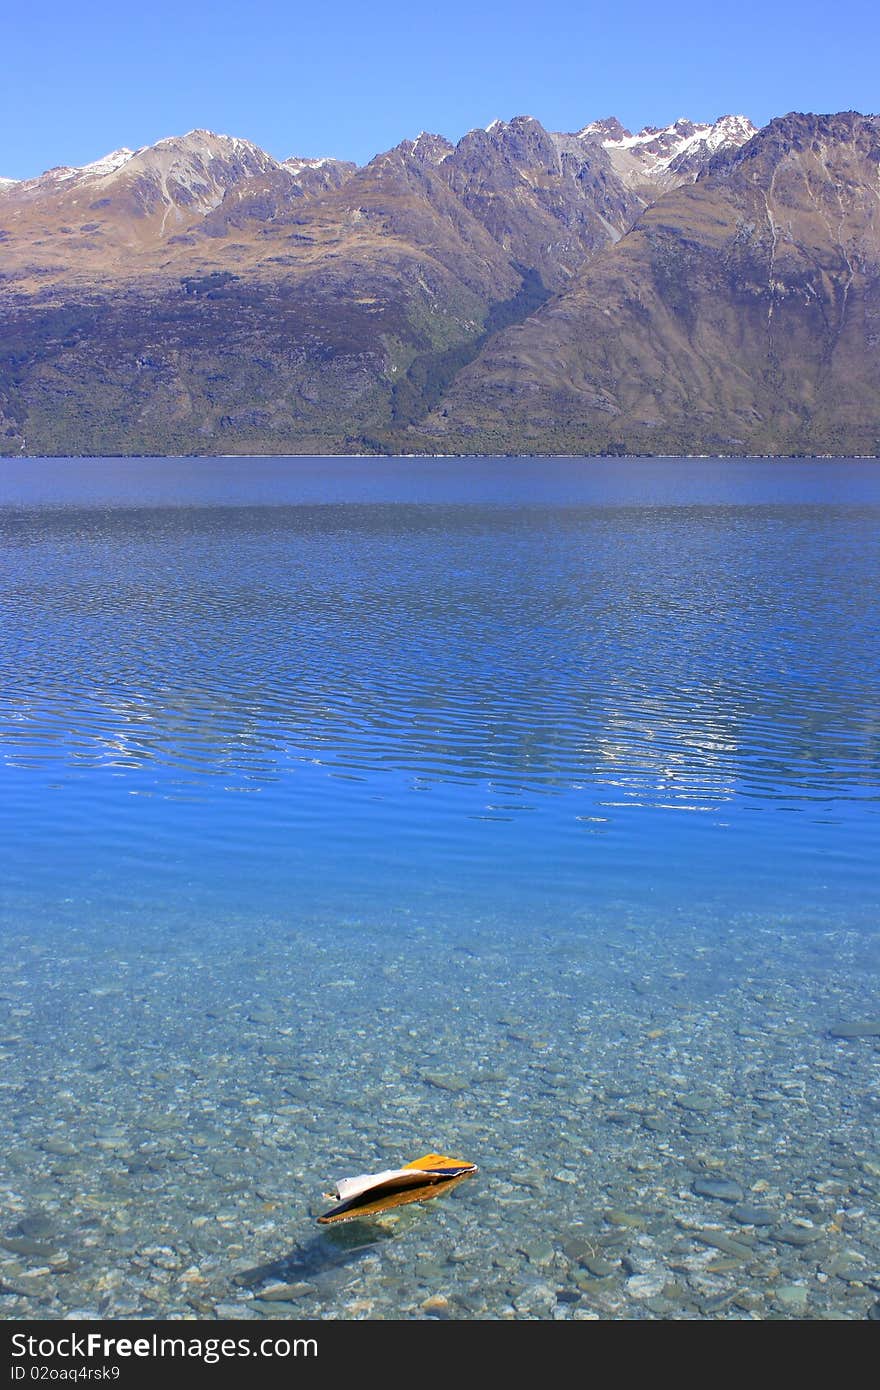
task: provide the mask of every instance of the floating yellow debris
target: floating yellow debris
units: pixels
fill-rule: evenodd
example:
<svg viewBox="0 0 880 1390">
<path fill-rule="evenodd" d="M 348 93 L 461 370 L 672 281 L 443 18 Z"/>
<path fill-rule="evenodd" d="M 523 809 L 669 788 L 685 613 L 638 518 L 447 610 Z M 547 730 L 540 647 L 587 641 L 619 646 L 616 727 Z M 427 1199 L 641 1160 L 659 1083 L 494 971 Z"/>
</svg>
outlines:
<svg viewBox="0 0 880 1390">
<path fill-rule="evenodd" d="M 398 1206 L 439 1196 L 478 1171 L 476 1164 L 436 1154 L 428 1154 L 400 1168 L 339 1180 L 334 1192 L 324 1194 L 329 1198 L 336 1198 L 338 1204 L 317 1219 L 320 1224 L 349 1220 L 371 1215 Z"/>
</svg>

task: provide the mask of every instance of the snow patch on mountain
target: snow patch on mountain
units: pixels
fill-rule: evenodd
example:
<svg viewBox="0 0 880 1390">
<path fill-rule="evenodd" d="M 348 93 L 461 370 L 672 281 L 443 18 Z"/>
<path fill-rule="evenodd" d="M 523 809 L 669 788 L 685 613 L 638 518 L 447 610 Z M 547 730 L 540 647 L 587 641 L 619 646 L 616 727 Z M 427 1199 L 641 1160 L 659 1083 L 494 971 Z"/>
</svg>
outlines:
<svg viewBox="0 0 880 1390">
<path fill-rule="evenodd" d="M 593 122 L 578 132 L 578 139 L 600 144 L 608 152 L 617 175 L 630 186 L 646 181 L 662 185 L 696 176 L 701 166 L 714 154 L 724 148 L 738 148 L 758 132 L 747 116 L 727 115 L 712 123 L 694 123 L 683 117 L 665 128 L 647 127 L 635 134 L 625 129 L 614 118 Z"/>
<path fill-rule="evenodd" d="M 292 174 L 299 174 L 305 169 L 317 169 L 334 162 L 332 157 L 325 157 L 309 158 L 292 156 L 282 161 L 282 167 Z"/>
<path fill-rule="evenodd" d="M 93 177 L 102 177 L 113 173 L 124 165 L 134 156 L 135 151 L 122 147 L 84 166 L 68 168 L 57 175 L 56 181 L 61 182 L 78 176 Z"/>
</svg>

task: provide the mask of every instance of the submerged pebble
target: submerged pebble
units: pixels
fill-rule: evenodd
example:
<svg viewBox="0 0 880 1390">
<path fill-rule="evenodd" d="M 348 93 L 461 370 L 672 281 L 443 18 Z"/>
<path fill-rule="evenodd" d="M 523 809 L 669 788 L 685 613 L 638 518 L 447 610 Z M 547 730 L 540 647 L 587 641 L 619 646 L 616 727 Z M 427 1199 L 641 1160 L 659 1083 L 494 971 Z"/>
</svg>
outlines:
<svg viewBox="0 0 880 1390">
<path fill-rule="evenodd" d="M 772 1225 L 777 1218 L 769 1209 L 745 1202 L 739 1202 L 731 1207 L 730 1214 L 733 1219 L 740 1224 L 760 1227 Z"/>
<path fill-rule="evenodd" d="M 729 1178 L 708 1176 L 696 1179 L 691 1188 L 695 1195 L 730 1203 L 740 1203 L 744 1195 L 741 1185 L 734 1180 Z"/>
<path fill-rule="evenodd" d="M 880 1018 L 866 1021 L 842 1022 L 831 1027 L 828 1032 L 832 1038 L 848 1040 L 855 1040 L 866 1038 L 880 1037 Z"/>
<path fill-rule="evenodd" d="M 869 1317 L 880 1260 L 878 1164 L 870 1046 L 847 1048 L 839 1076 L 822 1065 L 830 1044 L 812 1025 L 810 990 L 791 965 L 804 953 L 803 929 L 775 936 L 773 965 L 738 931 L 724 944 L 699 932 L 606 940 L 574 939 L 550 962 L 535 943 L 488 934 L 478 951 L 437 954 L 432 936 L 376 931 L 370 946 L 391 972 L 350 988 L 352 941 L 295 936 L 282 923 L 265 931 L 259 950 L 273 962 L 260 988 L 266 1002 L 233 1005 L 241 980 L 254 977 L 246 939 L 225 927 L 212 951 L 169 933 L 128 956 L 140 999 L 154 1021 L 146 1055 L 142 1016 L 120 1008 L 100 1034 L 70 1027 L 84 989 L 99 971 L 100 937 L 76 957 L 60 937 L 55 960 L 43 957 L 16 993 L 32 998 L 42 1042 L 36 1049 L 23 1025 L 11 1098 L 0 1111 L 5 1214 L 0 1236 L 0 1296 L 15 1318 L 62 1317 L 79 1308 L 104 1317 L 642 1318 Z M 325 1230 L 313 1220 L 327 1205 L 320 1195 L 337 1177 L 396 1165 L 432 1148 L 475 1159 L 480 1174 L 436 1202 Z M 837 979 L 841 1017 L 857 1017 L 859 937 L 817 935 L 817 990 Z M 659 1008 L 655 996 L 630 990 L 616 956 L 645 962 L 644 976 L 675 984 L 674 1005 L 662 1013 L 662 1035 L 638 1049 L 621 1040 L 646 1035 L 644 1011 Z M 767 1003 L 747 981 L 771 983 L 780 1031 L 769 1025 Z M 694 951 L 712 939 L 712 971 L 693 974 Z M 38 1005 L 49 994 L 60 1008 L 56 1025 L 39 1016 Z M 52 1051 L 65 1057 L 64 1091 L 52 1078 Z M 105 961 L 116 962 L 119 938 L 108 930 Z M 0 1001 L 9 978 L 8 955 L 0 964 Z M 196 1011 L 198 1035 L 180 1023 Z M 497 1021 L 509 1007 L 519 1023 Z"/>
<path fill-rule="evenodd" d="M 786 1223 L 773 1230 L 773 1238 L 777 1241 L 787 1245 L 802 1247 L 809 1246 L 821 1238 L 822 1232 L 811 1226 L 792 1223 Z"/>
<path fill-rule="evenodd" d="M 804 1314 L 807 1310 L 809 1299 L 809 1292 L 806 1287 L 799 1285 L 781 1285 L 776 1290 L 776 1298 L 785 1308 L 795 1314 Z"/>
</svg>

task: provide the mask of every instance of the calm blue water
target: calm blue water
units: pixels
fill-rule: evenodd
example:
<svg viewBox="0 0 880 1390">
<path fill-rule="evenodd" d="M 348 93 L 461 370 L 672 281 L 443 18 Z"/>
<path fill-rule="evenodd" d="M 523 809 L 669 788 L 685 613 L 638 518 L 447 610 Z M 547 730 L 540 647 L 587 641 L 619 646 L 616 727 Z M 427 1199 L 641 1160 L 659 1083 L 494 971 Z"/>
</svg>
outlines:
<svg viewBox="0 0 880 1390">
<path fill-rule="evenodd" d="M 154 911 L 185 896 L 196 912 L 224 903 L 278 910 L 295 898 L 318 912 L 453 903 L 462 914 L 504 902 L 518 918 L 539 910 L 558 926 L 581 907 L 630 902 L 678 912 L 700 903 L 774 905 L 812 915 L 845 904 L 850 918 L 870 920 L 876 905 L 880 469 L 870 463 L 232 461 L 6 463 L 1 471 L 3 836 L 10 889 L 51 902 L 90 891 L 115 907 L 142 893 Z"/>
<path fill-rule="evenodd" d="M 0 736 L 3 923 L 13 973 L 36 947 L 55 957 L 75 940 L 80 981 L 113 974 L 116 955 L 183 965 L 258 952 L 271 1008 L 273 959 L 281 978 L 317 949 L 357 982 L 358 1005 L 349 1017 L 312 973 L 301 978 L 325 1065 L 367 1081 L 372 1061 L 363 1039 L 378 1011 L 400 1009 L 383 969 L 412 936 L 424 974 L 399 1026 L 383 1025 L 385 1045 L 417 1055 L 442 1025 L 451 995 L 441 983 L 450 950 L 471 951 L 476 964 L 469 1005 L 477 1019 L 503 1006 L 502 977 L 485 962 L 521 954 L 530 986 L 509 989 L 521 1015 L 531 997 L 551 1048 L 572 1019 L 546 1002 L 558 970 L 547 950 L 619 948 L 622 931 L 637 973 L 683 950 L 731 950 L 743 969 L 768 969 L 767 932 L 785 931 L 786 979 L 805 971 L 817 939 L 874 942 L 878 907 L 880 716 L 880 466 L 870 462 L 221 459 L 0 462 Z M 341 1139 L 336 1120 L 310 1127 L 319 1171 L 302 1173 L 309 1192 L 320 1191 Z M 382 1126 L 372 1111 L 346 1132 L 354 1172 L 368 1163 Z M 215 1006 L 262 997 L 246 968 L 210 985 Z M 198 1050 L 199 1007 L 174 1044 L 175 1066 Z M 85 1022 L 73 990 L 62 1029 L 80 1045 Z M 123 1017 L 102 1039 L 111 1054 L 130 1044 Z M 47 1026 L 38 991 L 24 1016 L 38 1033 Z M 848 972 L 858 1017 L 871 1000 Z M 417 1112 L 398 1142 L 419 1147 Z M 356 1015 L 362 1042 L 345 1034 Z"/>
</svg>

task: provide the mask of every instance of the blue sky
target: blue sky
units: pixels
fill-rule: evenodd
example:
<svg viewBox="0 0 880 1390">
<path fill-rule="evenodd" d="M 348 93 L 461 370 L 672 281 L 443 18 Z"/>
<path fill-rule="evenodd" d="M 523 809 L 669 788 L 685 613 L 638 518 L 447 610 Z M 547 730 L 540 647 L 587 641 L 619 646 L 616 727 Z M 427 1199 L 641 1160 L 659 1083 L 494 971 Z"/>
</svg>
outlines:
<svg viewBox="0 0 880 1390">
<path fill-rule="evenodd" d="M 677 1 L 633 0 L 617 7 L 612 0 L 534 0 L 531 4 L 451 0 L 431 5 L 335 3 L 322 6 L 264 0 L 241 4 L 154 0 L 135 10 L 111 0 L 48 1 L 6 8 L 0 105 L 0 175 L 25 178 L 55 164 L 87 162 L 120 145 L 135 147 L 199 126 L 250 138 L 276 156 L 332 154 L 361 161 L 424 128 L 455 138 L 495 118 L 532 113 L 551 129 L 572 130 L 599 116 L 615 114 L 630 128 L 665 124 L 682 114 L 703 121 L 734 110 L 760 123 L 789 110 L 880 110 L 880 7 L 875 0 L 843 0 L 833 5 L 804 0 Z"/>
</svg>

